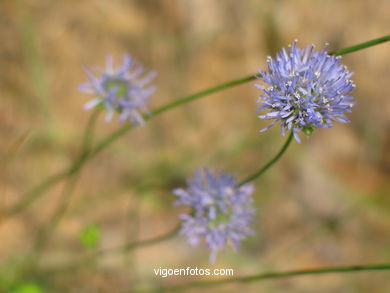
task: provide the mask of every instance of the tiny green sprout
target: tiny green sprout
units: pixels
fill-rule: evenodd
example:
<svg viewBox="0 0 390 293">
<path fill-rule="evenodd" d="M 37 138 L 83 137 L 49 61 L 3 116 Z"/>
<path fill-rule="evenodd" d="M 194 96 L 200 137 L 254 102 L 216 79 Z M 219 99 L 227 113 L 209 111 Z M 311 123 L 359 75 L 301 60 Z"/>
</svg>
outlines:
<svg viewBox="0 0 390 293">
<path fill-rule="evenodd" d="M 101 235 L 101 231 L 99 226 L 95 224 L 88 224 L 90 225 L 86 225 L 80 233 L 79 235 L 79 239 L 82 245 L 87 249 L 93 249 L 97 247 L 100 241 Z"/>
<path fill-rule="evenodd" d="M 311 135 L 313 132 L 315 128 L 314 128 L 310 126 L 304 126 L 306 127 L 302 127 L 304 128 L 302 129 L 304 133 L 308 136 L 312 136 Z"/>
</svg>

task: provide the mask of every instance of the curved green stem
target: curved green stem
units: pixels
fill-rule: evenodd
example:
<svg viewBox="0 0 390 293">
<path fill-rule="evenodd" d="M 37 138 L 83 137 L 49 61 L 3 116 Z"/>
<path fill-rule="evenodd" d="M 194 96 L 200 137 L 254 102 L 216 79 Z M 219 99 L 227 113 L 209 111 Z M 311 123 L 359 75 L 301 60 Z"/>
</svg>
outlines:
<svg viewBox="0 0 390 293">
<path fill-rule="evenodd" d="M 131 125 L 127 124 L 116 131 L 98 143 L 91 151 L 84 154 L 80 157 L 68 168 L 50 177 L 24 196 L 22 200 L 14 206 L 9 209 L 4 211 L 0 211 L 0 217 L 8 217 L 20 212 L 26 208 L 43 194 L 49 188 L 66 177 L 79 170 L 89 158 L 106 148 L 119 138 L 129 131 L 132 127 Z M 248 82 L 255 79 L 255 75 L 251 75 L 222 84 L 185 97 L 179 99 L 175 101 L 162 106 L 152 111 L 152 115 L 144 118 L 149 119 L 184 104 L 206 96 L 215 92 Z M 331 53 L 337 55 L 343 55 L 360 50 L 386 42 L 390 40 L 390 35 L 386 36 L 345 48 Z"/>
<path fill-rule="evenodd" d="M 81 167 L 87 159 L 91 151 L 90 149 L 92 142 L 92 138 L 93 128 L 97 119 L 100 109 L 98 109 L 92 113 L 89 120 L 84 134 L 82 150 L 79 156 L 69 168 L 58 173 L 50 177 L 45 181 L 32 190 L 30 193 L 26 194 L 20 202 L 6 211 L 0 211 L 0 217 L 7 217 L 11 216 L 20 212 L 26 208 L 37 199 L 39 198 L 41 194 L 57 183 L 65 178 L 70 176 L 76 173 Z"/>
<path fill-rule="evenodd" d="M 53 214 L 50 220 L 46 221 L 44 225 L 37 232 L 33 248 L 34 252 L 30 258 L 26 259 L 25 267 L 23 270 L 29 274 L 35 271 L 39 259 L 45 244 L 65 213 L 69 203 L 72 193 L 77 181 L 78 175 L 78 169 L 72 169 L 65 173 L 64 172 L 64 177 L 68 177 L 68 181 L 65 186 L 61 195 L 61 202 Z M 86 127 L 83 138 L 83 142 L 79 157 L 83 160 L 88 152 L 92 143 L 94 127 L 101 109 L 95 109 L 92 114 L 91 114 Z M 19 205 L 19 209 L 23 207 Z M 39 194 L 35 194 L 36 197 Z"/>
<path fill-rule="evenodd" d="M 79 170 L 89 158 L 99 153 L 125 134 L 133 127 L 131 124 L 126 124 L 101 141 L 92 149 L 88 152 L 84 152 L 69 168 L 51 177 L 35 188 L 29 193 L 23 196 L 23 200 L 9 209 L 0 213 L 4 217 L 8 217 L 18 213 L 25 209 L 33 202 L 40 197 L 40 195 L 52 186 L 64 178 L 73 174 Z M 248 82 L 248 81 L 256 79 L 255 75 L 249 76 L 222 84 L 182 98 L 168 104 L 160 107 L 152 111 L 151 115 L 143 117 L 146 121 L 171 109 L 175 108 L 181 105 L 219 91 L 231 87 Z"/>
<path fill-rule="evenodd" d="M 67 169 L 49 177 L 42 183 L 36 187 L 31 190 L 30 192 L 23 196 L 23 199 L 12 207 L 6 210 L 0 212 L 0 219 L 6 218 L 14 215 L 19 213 L 25 209 L 42 195 L 46 191 L 51 187 L 62 180 L 70 174 L 69 169 Z"/>
<path fill-rule="evenodd" d="M 291 271 L 279 272 L 274 272 L 264 273 L 243 277 L 221 279 L 221 280 L 194 282 L 176 286 L 172 286 L 159 288 L 152 290 L 141 292 L 174 292 L 183 291 L 188 289 L 210 287 L 220 286 L 233 283 L 246 283 L 259 281 L 272 279 L 276 279 L 309 275 L 316 275 L 338 273 L 349 273 L 367 271 L 371 271 L 390 270 L 390 264 L 376 264 L 374 265 L 362 265 L 344 266 L 328 267 L 316 269 L 295 270 Z"/>
<path fill-rule="evenodd" d="M 164 235 L 148 240 L 136 242 L 131 243 L 124 246 L 107 250 L 99 251 L 95 252 L 90 258 L 94 259 L 107 254 L 117 252 L 124 252 L 132 250 L 139 247 L 150 245 L 164 241 L 170 239 L 176 235 L 180 229 L 180 225 L 176 227 L 176 228 Z M 238 186 L 243 185 L 259 177 L 265 172 L 280 159 L 291 143 L 293 136 L 293 131 L 291 131 L 286 141 L 280 150 L 275 157 L 262 167 L 256 172 L 239 183 Z M 168 106 L 164 111 L 168 110 L 169 108 Z"/>
<path fill-rule="evenodd" d="M 35 249 L 39 252 L 44 246 L 50 236 L 53 232 L 64 215 L 68 207 L 75 187 L 78 179 L 79 175 L 80 168 L 76 168 L 69 172 L 68 179 L 61 195 L 61 201 L 58 207 L 53 214 L 51 218 L 47 223 L 47 225 L 41 228 L 38 232 L 37 238 L 34 245 Z M 83 161 L 88 155 L 93 139 L 94 130 L 97 119 L 100 113 L 100 109 L 95 109 L 91 115 L 87 124 L 83 138 L 83 142 L 79 158 L 80 161 Z"/>
<path fill-rule="evenodd" d="M 152 238 L 145 240 L 137 241 L 129 243 L 119 247 L 103 250 L 98 251 L 94 254 L 97 256 L 100 256 L 115 253 L 125 253 L 133 250 L 137 248 L 142 247 L 153 245 L 164 241 L 169 240 L 176 236 L 180 230 L 181 226 L 181 224 L 179 224 L 170 231 L 162 235 Z"/>
<path fill-rule="evenodd" d="M 177 235 L 180 229 L 181 225 L 179 224 L 171 230 L 166 233 L 159 236 L 148 239 L 131 242 L 121 246 L 107 249 L 94 251 L 87 255 L 83 257 L 79 257 L 76 261 L 68 263 L 69 264 L 62 265 L 58 268 L 44 270 L 45 273 L 56 273 L 60 271 L 66 271 L 74 269 L 87 263 L 98 259 L 107 255 L 118 253 L 127 253 L 141 247 L 145 247 L 166 241 L 171 239 Z"/>
<path fill-rule="evenodd" d="M 228 88 L 251 81 L 256 79 L 256 75 L 252 75 L 239 79 L 233 80 L 229 82 L 204 90 L 199 92 L 176 100 L 172 102 L 162 106 L 152 111 L 150 115 L 145 115 L 143 119 L 148 120 L 161 114 L 167 111 L 200 98 L 222 90 Z M 132 125 L 129 124 L 125 125 L 97 144 L 92 153 L 92 156 L 96 154 L 107 147 L 112 143 L 129 131 L 132 127 Z"/>
<path fill-rule="evenodd" d="M 293 138 L 293 131 L 291 131 L 286 141 L 280 150 L 273 159 L 272 159 L 266 164 L 253 174 L 249 176 L 238 184 L 238 186 L 241 186 L 251 181 L 252 181 L 260 176 L 265 172 L 280 159 L 289 146 Z"/>
</svg>

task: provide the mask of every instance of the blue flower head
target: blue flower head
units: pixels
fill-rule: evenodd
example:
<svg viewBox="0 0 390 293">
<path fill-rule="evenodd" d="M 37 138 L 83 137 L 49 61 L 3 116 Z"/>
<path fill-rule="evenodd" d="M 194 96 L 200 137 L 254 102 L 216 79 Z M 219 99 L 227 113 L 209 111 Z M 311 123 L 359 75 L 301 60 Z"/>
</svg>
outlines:
<svg viewBox="0 0 390 293">
<path fill-rule="evenodd" d="M 179 198 L 174 204 L 190 207 L 192 211 L 191 214 L 181 214 L 182 224 L 181 233 L 187 236 L 189 243 L 195 247 L 203 238 L 206 245 L 211 251 L 210 262 L 214 262 L 218 251 L 225 249 L 228 244 L 232 246 L 234 250 L 237 250 L 241 241 L 248 235 L 253 234 L 250 225 L 255 213 L 252 207 L 252 195 L 254 188 L 253 184 L 248 184 L 238 187 L 235 178 L 225 173 L 219 173 L 206 168 L 196 170 L 193 178 L 189 179 L 187 189 L 178 188 L 172 191 Z"/>
<path fill-rule="evenodd" d="M 268 68 L 265 72 L 259 69 L 260 75 L 258 79 L 269 85 L 265 87 L 259 84 L 254 85 L 264 93 L 260 95 L 258 112 L 268 110 L 266 114 L 257 117 L 264 119 L 272 119 L 272 123 L 261 131 L 265 131 L 280 121 L 282 136 L 286 130 L 292 130 L 296 140 L 300 142 L 298 132 L 302 131 L 309 135 L 317 128 L 330 128 L 334 121 L 345 123 L 349 122 L 344 113 L 350 113 L 353 105 L 353 97 L 349 95 L 356 85 L 349 79 L 352 75 L 345 66 L 339 63 L 341 57 L 327 54 L 327 44 L 322 51 L 314 51 L 314 45 L 301 49 L 297 47 L 297 40 L 287 50 L 283 49 L 275 58 L 267 57 Z"/>
<path fill-rule="evenodd" d="M 155 90 L 155 86 L 146 86 L 156 75 L 156 71 L 151 71 L 145 75 L 145 68 L 136 62 L 128 55 L 123 56 L 122 64 L 118 67 L 114 67 L 112 55 L 108 55 L 106 62 L 105 70 L 98 70 L 96 76 L 90 69 L 85 69 L 89 81 L 79 86 L 79 89 L 84 92 L 95 95 L 94 99 L 85 104 L 84 109 L 90 109 L 100 105 L 104 107 L 108 110 L 106 117 L 106 122 L 111 121 L 114 112 L 120 113 L 119 120 L 121 122 L 128 120 L 138 125 L 144 124 L 144 120 L 141 112 L 148 114 L 146 106 L 149 102 L 149 97 Z"/>
</svg>

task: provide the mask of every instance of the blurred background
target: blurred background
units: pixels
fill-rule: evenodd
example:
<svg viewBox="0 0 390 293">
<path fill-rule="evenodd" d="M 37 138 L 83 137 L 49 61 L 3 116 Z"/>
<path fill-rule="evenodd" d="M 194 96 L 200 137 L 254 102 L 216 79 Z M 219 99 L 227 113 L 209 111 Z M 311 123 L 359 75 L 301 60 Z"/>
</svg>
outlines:
<svg viewBox="0 0 390 293">
<path fill-rule="evenodd" d="M 35 293 L 46 292 L 131 292 L 136 289 L 213 279 L 208 277 L 156 277 L 153 268 L 233 268 L 236 277 L 267 271 L 298 269 L 325 266 L 390 262 L 390 100 L 388 94 L 390 68 L 388 43 L 343 56 L 343 62 L 354 73 L 356 105 L 350 117 L 352 123 L 316 131 L 299 146 L 295 141 L 280 162 L 256 182 L 256 235 L 244 242 L 238 254 L 230 250 L 218 255 L 215 265 L 208 263 L 209 253 L 201 246 L 192 249 L 182 236 L 130 252 L 104 254 L 90 261 L 79 261 L 97 249 L 110 249 L 133 241 L 152 238 L 172 230 L 178 223 L 179 208 L 173 206 L 172 188 L 184 186 L 186 177 L 197 167 L 211 166 L 235 173 L 240 179 L 248 176 L 271 158 L 284 142 L 277 127 L 263 134 L 257 132 L 269 123 L 256 118 L 255 105 L 260 92 L 250 82 L 191 103 L 150 120 L 145 127 L 133 130 L 88 162 L 82 171 L 64 214 L 56 228 L 49 232 L 45 245 L 37 249 L 37 239 L 62 204 L 65 179 L 55 185 L 24 211 L 9 218 L 0 218 L 0 292 Z M 1 0 L 0 5 L 0 211 L 8 208 L 23 199 L 26 193 L 49 176 L 67 168 L 80 152 L 83 131 L 91 114 L 81 108 L 91 98 L 76 89 L 86 78 L 81 66 L 103 66 L 107 54 L 113 54 L 117 62 L 126 51 L 147 67 L 156 69 L 158 90 L 152 97 L 150 110 L 191 93 L 256 72 L 258 67 L 265 68 L 266 55 L 272 55 L 295 39 L 303 46 L 313 43 L 320 49 L 328 41 L 331 51 L 389 34 L 390 2 L 386 0 L 299 0 L 295 1 L 223 0 L 74 0 L 62 1 L 40 0 Z M 205 289 L 201 292 L 339 292 L 390 292 L 389 275 L 386 271 L 337 275 L 311 276 Z M 100 115 L 96 125 L 96 140 L 102 139 L 120 127 L 115 120 L 108 125 Z"/>
</svg>

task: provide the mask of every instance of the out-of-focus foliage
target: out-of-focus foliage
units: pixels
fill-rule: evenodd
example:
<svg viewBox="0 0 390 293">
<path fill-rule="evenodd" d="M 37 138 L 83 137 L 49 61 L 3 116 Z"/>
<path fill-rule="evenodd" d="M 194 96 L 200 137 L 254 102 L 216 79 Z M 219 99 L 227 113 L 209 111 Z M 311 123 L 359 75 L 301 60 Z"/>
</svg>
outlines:
<svg viewBox="0 0 390 293">
<path fill-rule="evenodd" d="M 86 226 L 85 226 L 81 232 L 80 233 L 79 238 L 81 243 L 85 248 L 89 249 L 93 249 L 97 247 L 100 241 L 101 234 L 100 229 L 96 224 L 90 224 Z"/>
<path fill-rule="evenodd" d="M 35 284 L 31 284 L 25 283 L 27 284 L 22 284 L 17 287 L 12 293 L 41 293 L 45 292 L 41 289 L 41 287 Z"/>
</svg>

